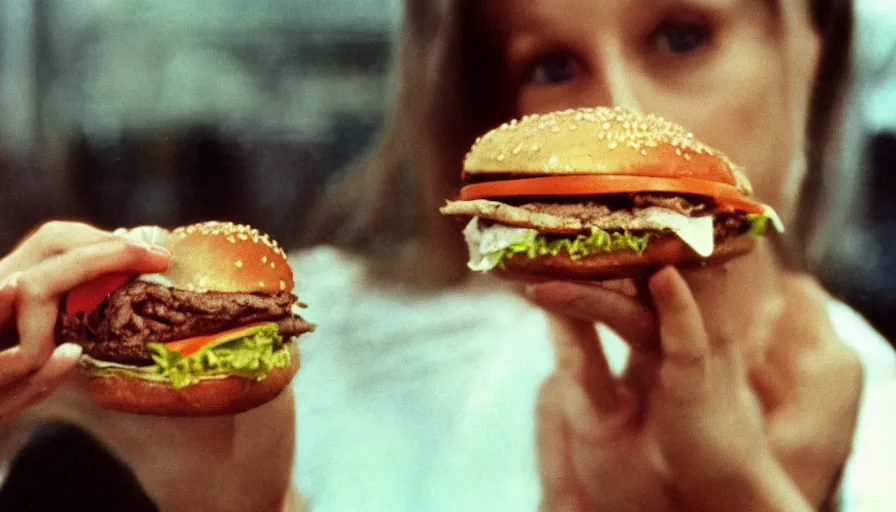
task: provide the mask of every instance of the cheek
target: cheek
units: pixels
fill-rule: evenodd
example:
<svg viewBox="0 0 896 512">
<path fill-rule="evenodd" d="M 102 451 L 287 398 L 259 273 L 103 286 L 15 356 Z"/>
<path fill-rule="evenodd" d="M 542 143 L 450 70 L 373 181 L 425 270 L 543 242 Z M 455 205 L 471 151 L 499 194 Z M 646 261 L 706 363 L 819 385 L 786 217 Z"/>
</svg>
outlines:
<svg viewBox="0 0 896 512">
<path fill-rule="evenodd" d="M 697 135 L 710 144 L 724 152 L 737 164 L 745 168 L 759 198 L 777 207 L 782 206 L 781 192 L 791 160 L 792 144 L 786 105 L 776 94 L 775 87 L 767 90 L 755 89 L 739 97 L 733 97 L 700 114 L 701 118 L 694 124 L 703 128 Z"/>
<path fill-rule="evenodd" d="M 692 130 L 696 136 L 727 154 L 736 163 L 744 167 L 760 199 L 777 208 L 783 206 L 782 188 L 791 160 L 793 140 L 790 128 L 790 115 L 788 107 L 788 85 L 781 70 L 781 57 L 779 53 L 756 48 L 732 56 L 726 60 L 726 67 L 707 80 L 698 91 L 693 91 L 668 102 L 666 107 L 675 111 L 669 115 Z"/>
</svg>

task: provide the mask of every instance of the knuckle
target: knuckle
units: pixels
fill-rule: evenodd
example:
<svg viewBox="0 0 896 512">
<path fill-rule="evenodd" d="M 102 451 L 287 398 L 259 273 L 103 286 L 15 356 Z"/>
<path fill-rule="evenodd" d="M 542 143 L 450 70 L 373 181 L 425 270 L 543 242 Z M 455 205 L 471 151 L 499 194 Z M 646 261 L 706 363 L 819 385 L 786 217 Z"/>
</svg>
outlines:
<svg viewBox="0 0 896 512">
<path fill-rule="evenodd" d="M 701 350 L 694 344 L 687 343 L 674 347 L 671 351 L 668 347 L 664 350 L 663 357 L 664 360 L 676 366 L 683 367 L 699 367 L 708 363 L 708 355 Z"/>
<path fill-rule="evenodd" d="M 77 223 L 67 221 L 51 220 L 39 226 L 32 237 L 38 240 L 42 240 L 46 239 L 51 241 L 65 235 L 71 231 Z"/>
<path fill-rule="evenodd" d="M 26 271 L 19 275 L 17 282 L 18 287 L 21 297 L 29 301 L 44 302 L 48 301 L 52 299 L 52 294 L 42 278 L 32 271 Z"/>
</svg>

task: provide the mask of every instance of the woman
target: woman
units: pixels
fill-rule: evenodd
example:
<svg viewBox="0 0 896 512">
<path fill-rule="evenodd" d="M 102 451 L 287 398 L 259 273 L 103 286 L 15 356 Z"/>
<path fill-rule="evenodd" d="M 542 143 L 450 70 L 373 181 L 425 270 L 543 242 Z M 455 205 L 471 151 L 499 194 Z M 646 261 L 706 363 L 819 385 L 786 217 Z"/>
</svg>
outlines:
<svg viewBox="0 0 896 512">
<path fill-rule="evenodd" d="M 294 258 L 319 330 L 305 347 L 303 375 L 297 380 L 300 438 L 297 478 L 315 510 L 386 509 L 417 510 L 532 510 L 539 502 L 545 510 L 730 510 L 888 509 L 881 477 L 866 478 L 862 465 L 894 420 L 880 415 L 893 393 L 894 357 L 884 341 L 846 307 L 830 298 L 805 269 L 825 246 L 823 215 L 840 189 L 829 159 L 848 67 L 849 4 L 835 1 L 760 1 L 650 2 L 639 0 L 502 0 L 487 2 L 409 2 L 396 112 L 379 152 L 331 197 L 315 226 L 349 253 L 320 248 Z M 638 299 L 603 288 L 552 282 L 525 290 L 530 298 L 549 312 L 549 317 L 529 305 L 512 285 L 468 274 L 458 228 L 439 216 L 436 209 L 456 191 L 461 158 L 475 136 L 511 117 L 568 107 L 618 104 L 654 112 L 678 122 L 746 167 L 761 199 L 782 212 L 791 235 L 719 270 L 660 271 L 648 284 L 654 314 Z M 606 326 L 637 346 L 662 344 L 665 358 L 643 351 L 632 352 L 634 381 L 617 381 L 620 345 Z M 636 387 L 637 378 L 660 380 L 657 387 Z M 595 320 L 606 352 L 596 352 Z"/>
<path fill-rule="evenodd" d="M 649 316 L 626 322 L 644 308 L 606 290 L 553 284 L 531 290 L 532 298 L 554 312 L 550 322 L 511 285 L 480 277 L 466 279 L 457 228 L 440 219 L 436 210 L 456 183 L 459 159 L 475 134 L 511 115 L 559 106 L 489 76 L 505 58 L 482 50 L 506 44 L 521 4 L 471 9 L 411 1 L 402 64 L 407 71 L 394 123 L 374 161 L 376 168 L 420 170 L 420 203 L 404 210 L 379 191 L 401 190 L 402 174 L 355 175 L 348 189 L 373 191 L 369 196 L 342 194 L 355 223 L 341 224 L 338 234 L 371 248 L 365 259 L 324 248 L 296 256 L 297 287 L 313 306 L 309 315 L 321 328 L 303 347 L 303 372 L 296 382 L 301 430 L 296 481 L 308 492 L 311 510 L 531 510 L 542 500 L 545 509 L 645 510 L 713 508 L 798 510 L 821 502 L 836 486 L 836 467 L 844 461 L 855 421 L 833 422 L 830 417 L 854 418 L 860 389 L 855 358 L 838 343 L 824 320 L 827 300 L 806 278 L 778 269 L 768 247 L 728 272 L 738 280 L 728 284 L 715 274 L 688 276 L 687 286 L 675 272 L 661 273 L 650 283 L 660 320 Z M 282 494 L 285 456 L 291 456 L 290 396 L 246 419 L 198 423 L 132 421 L 68 401 L 65 389 L 17 418 L 21 424 L 57 407 L 86 424 L 125 457 L 163 509 L 254 509 Z M 79 226 L 50 225 L 5 259 L 0 277 L 25 272 L 7 286 L 5 312 L 17 311 L 22 348 L 4 352 L 4 415 L 14 412 L 46 391 L 72 363 L 73 354 L 60 349 L 51 357 L 48 329 L 57 295 L 93 274 L 123 269 L 149 271 L 165 264 L 164 254 Z M 718 2 L 685 11 L 700 20 L 727 20 L 743 29 L 767 26 L 746 14 L 767 14 L 794 45 L 773 46 L 767 37 L 763 61 L 781 65 L 749 76 L 767 81 L 759 91 L 746 79 L 730 101 L 762 98 L 795 85 L 777 108 L 762 110 L 771 134 L 734 124 L 756 110 L 719 111 L 719 123 L 736 131 L 737 138 L 692 126 L 699 135 L 750 164 L 757 188 L 791 218 L 792 192 L 779 191 L 769 172 L 791 167 L 775 158 L 797 152 L 806 117 L 813 70 L 791 55 L 810 55 L 812 27 L 797 1 L 777 6 Z M 599 356 L 581 348 L 594 345 L 593 320 L 615 326 L 626 338 L 659 336 L 666 348 L 705 337 L 704 351 L 693 356 L 723 388 L 692 397 L 677 409 L 669 396 L 647 395 L 643 412 L 665 437 L 635 425 Z M 604 2 L 614 8 L 560 6 L 582 20 L 619 22 L 626 6 L 659 24 L 676 4 Z M 674 80 L 661 87 L 630 88 L 629 98 L 578 96 L 567 90 L 547 98 L 579 103 L 634 102 L 675 119 L 674 103 L 650 104 L 651 93 L 676 91 Z M 720 343 L 706 310 L 712 305 L 739 322 L 735 334 L 751 334 L 749 343 L 732 336 Z M 728 471 L 727 503 L 715 504 L 702 492 L 720 467 Z M 758 148 L 783 139 L 790 147 L 758 157 L 733 151 L 731 140 L 752 141 Z M 670 462 L 695 461 L 692 472 L 655 466 L 645 447 L 658 446 Z M 742 307 L 757 302 L 758 295 L 783 297 L 775 323 L 767 319 L 772 312 Z M 494 83 L 496 94 L 472 96 L 458 108 L 459 91 Z M 771 326 L 801 343 L 782 343 L 780 336 L 756 336 L 756 325 Z M 735 286 L 757 287 L 746 301 L 727 297 Z M 402 283 L 407 276 L 420 282 L 457 283 L 437 289 Z M 684 102 L 708 88 L 695 88 L 665 98 Z M 600 33 L 618 35 L 632 23 L 605 25 Z M 524 84 L 541 83 L 545 71 L 539 63 Z M 672 423 L 684 413 L 717 421 Z M 412 162 L 393 149 L 409 142 L 414 149 Z M 626 91 L 593 83 L 575 91 Z M 487 57 L 475 65 L 456 60 L 463 54 Z M 733 447 L 731 430 L 751 433 Z M 839 74 L 836 66 L 822 64 L 819 72 Z M 412 222 L 385 214 L 406 211 Z M 767 408 L 767 420 L 756 411 L 758 400 Z M 833 96 L 820 95 L 814 102 L 826 106 Z M 799 171 L 793 173 L 792 190 L 802 183 Z M 693 446 L 716 448 L 694 456 Z M 134 438 L 172 441 L 137 444 Z M 551 339 L 559 350 L 555 369 Z M 683 368 L 680 383 L 694 375 Z M 642 324 L 642 332 L 619 327 Z M 755 284 L 742 278 L 757 271 Z M 502 30 L 481 29 L 506 22 Z M 635 68 L 620 77 L 639 77 Z M 677 119 L 697 126 L 701 119 Z M 559 26 L 546 18 L 541 27 Z M 533 443 L 538 437 L 538 466 Z"/>
</svg>

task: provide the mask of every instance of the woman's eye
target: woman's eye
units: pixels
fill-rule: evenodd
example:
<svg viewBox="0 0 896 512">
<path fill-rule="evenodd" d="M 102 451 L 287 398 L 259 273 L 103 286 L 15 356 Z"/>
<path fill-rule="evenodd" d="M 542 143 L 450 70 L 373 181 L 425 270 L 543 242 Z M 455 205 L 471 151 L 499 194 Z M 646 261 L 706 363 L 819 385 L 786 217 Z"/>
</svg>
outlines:
<svg viewBox="0 0 896 512">
<path fill-rule="evenodd" d="M 525 83 L 530 84 L 548 85 L 561 84 L 573 79 L 578 69 L 578 64 L 576 60 L 570 53 L 563 51 L 558 51 L 537 56 L 527 65 L 523 79 Z"/>
<path fill-rule="evenodd" d="M 651 36 L 651 45 L 660 50 L 675 54 L 688 54 L 696 51 L 706 44 L 709 40 L 710 36 L 710 30 L 707 26 L 698 23 L 678 22 L 663 22 L 656 29 Z"/>
</svg>

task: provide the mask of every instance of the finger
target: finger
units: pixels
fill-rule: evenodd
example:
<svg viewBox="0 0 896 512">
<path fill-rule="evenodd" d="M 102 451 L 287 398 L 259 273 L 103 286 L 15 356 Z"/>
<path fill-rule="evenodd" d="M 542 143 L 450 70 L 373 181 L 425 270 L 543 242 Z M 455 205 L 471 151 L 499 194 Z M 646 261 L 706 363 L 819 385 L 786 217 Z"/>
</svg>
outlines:
<svg viewBox="0 0 896 512">
<path fill-rule="evenodd" d="M 548 310 L 581 320 L 604 323 L 633 347 L 642 350 L 659 350 L 659 342 L 657 338 L 656 318 L 644 302 L 620 292 L 589 285 L 555 281 L 527 287 L 527 293 L 532 301 Z"/>
<path fill-rule="evenodd" d="M 579 487 L 574 484 L 576 477 L 572 467 L 571 443 L 569 437 L 569 430 L 564 413 L 563 394 L 555 374 L 545 380 L 539 392 L 536 413 L 536 445 L 538 456 L 539 475 L 541 480 L 542 494 L 541 510 L 547 511 L 564 510 L 578 510 L 582 499 Z"/>
<path fill-rule="evenodd" d="M 58 309 L 58 301 L 62 294 L 79 285 L 106 274 L 127 271 L 138 273 L 158 272 L 167 267 L 169 255 L 164 249 L 121 239 L 110 239 L 80 247 L 46 261 L 22 273 L 18 279 L 17 319 L 21 346 L 24 356 L 32 359 L 32 368 L 37 368 L 48 358 L 54 344 L 54 332 Z"/>
<path fill-rule="evenodd" d="M 550 318 L 553 339 L 557 354 L 557 371 L 568 375 L 580 385 L 590 399 L 591 405 L 602 411 L 612 410 L 616 407 L 618 384 L 610 368 L 593 323 L 552 314 Z"/>
<path fill-rule="evenodd" d="M 0 419 L 11 417 L 26 407 L 45 397 L 63 381 L 74 368 L 82 352 L 81 346 L 72 344 L 65 344 L 58 346 L 45 365 L 28 377 L 9 384 L 0 390 Z"/>
<path fill-rule="evenodd" d="M 710 348 L 708 337 L 704 327 L 699 308 L 688 287 L 678 271 L 670 266 L 656 273 L 649 281 L 649 288 L 659 319 L 663 358 L 660 380 L 663 388 L 675 397 L 685 400 L 705 392 L 705 387 L 709 382 L 707 377 Z"/>
<path fill-rule="evenodd" d="M 40 226 L 6 257 L 0 261 L 0 278 L 13 272 L 21 271 L 32 265 L 52 256 L 64 253 L 74 248 L 98 242 L 105 239 L 122 238 L 84 223 L 60 221 L 51 221 Z"/>
<path fill-rule="evenodd" d="M 633 396 L 625 390 L 620 391 L 616 407 L 612 410 L 602 411 L 592 406 L 591 399 L 580 384 L 561 374 L 556 374 L 557 399 L 562 408 L 560 413 L 564 421 L 565 434 L 563 440 L 568 444 L 563 452 L 574 489 L 581 498 L 578 502 L 591 505 L 581 510 L 590 510 L 594 507 L 599 510 L 646 510 L 634 505 L 621 506 L 620 497 L 625 501 L 631 500 L 632 492 L 619 492 L 620 480 L 613 475 L 622 475 L 641 486 L 646 481 L 643 475 L 634 470 L 637 466 L 643 472 L 643 461 L 632 461 L 639 456 L 632 442 L 639 430 L 636 421 L 637 403 Z"/>
</svg>

